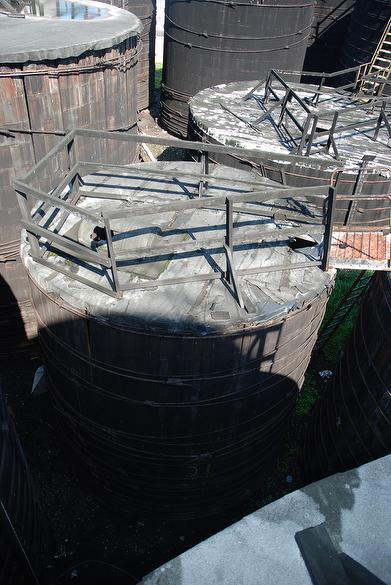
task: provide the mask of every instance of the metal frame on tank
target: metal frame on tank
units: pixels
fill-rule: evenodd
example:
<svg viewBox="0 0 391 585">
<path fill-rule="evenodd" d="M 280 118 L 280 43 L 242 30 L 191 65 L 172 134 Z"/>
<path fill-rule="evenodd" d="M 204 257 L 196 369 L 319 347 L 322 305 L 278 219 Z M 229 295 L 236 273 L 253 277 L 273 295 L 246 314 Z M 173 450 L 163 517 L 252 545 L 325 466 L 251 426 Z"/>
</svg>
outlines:
<svg viewBox="0 0 391 585">
<path fill-rule="evenodd" d="M 124 291 L 190 282 L 223 279 L 227 282 L 241 307 L 243 303 L 238 280 L 240 276 L 265 272 L 298 269 L 317 265 L 326 271 L 329 267 L 329 258 L 335 202 L 335 186 L 311 187 L 293 187 L 265 188 L 263 183 L 254 179 L 236 181 L 250 190 L 234 196 L 213 196 L 207 191 L 210 183 L 228 184 L 231 180 L 209 175 L 209 155 L 213 153 L 236 155 L 242 153 L 239 148 L 160 138 L 99 131 L 87 129 L 77 129 L 72 131 L 57 144 L 23 179 L 14 181 L 22 216 L 21 226 L 26 229 L 32 257 L 35 261 L 99 291 L 117 298 L 122 297 Z M 109 170 L 118 172 L 130 171 L 128 166 L 78 160 L 78 138 L 94 140 L 98 139 L 162 145 L 197 152 L 200 158 L 200 172 L 170 171 L 159 168 L 158 175 L 174 178 L 191 178 L 198 182 L 198 196 L 183 202 L 168 203 L 161 205 L 142 205 L 123 211 L 100 215 L 76 206 L 80 197 L 102 197 L 120 200 L 125 198 L 120 195 L 83 190 L 83 176 L 93 172 Z M 195 208 L 225 209 L 226 225 L 224 238 L 207 238 L 177 243 L 167 243 L 148 248 L 136 248 L 128 252 L 116 253 L 113 247 L 111 221 L 118 218 L 141 216 Z M 148 258 L 196 251 L 218 246 L 225 251 L 226 267 L 207 273 L 154 281 L 120 284 L 118 277 L 118 263 L 137 258 Z M 283 235 L 287 242 L 312 230 L 323 237 L 323 251 L 320 258 L 287 265 L 265 266 L 236 270 L 234 257 L 235 247 L 243 244 L 278 241 Z M 298 196 L 314 203 L 321 211 L 320 215 L 312 216 L 302 212 L 271 212 L 268 217 L 284 222 L 300 222 L 299 228 L 288 224 L 272 234 L 266 231 L 254 230 L 242 238 L 235 237 L 233 212 L 267 216 L 267 212 L 248 206 L 238 208 L 237 204 L 262 203 L 290 198 Z M 71 212 L 95 222 L 106 231 L 107 254 L 103 255 L 80 243 L 71 241 L 58 233 Z M 47 257 L 53 250 L 88 264 L 100 266 L 111 272 L 110 287 L 105 287 L 49 261 Z M 44 191 L 36 186 L 47 167 L 54 168 L 53 161 L 65 153 L 67 157 L 67 171 L 58 174 L 54 179 L 55 188 L 50 191 Z M 146 168 L 142 165 L 132 167 L 132 175 L 147 176 L 156 175 L 157 171 Z M 40 214 L 30 212 L 30 200 L 41 203 Z M 289 154 L 282 157 L 289 160 Z M 53 228 L 54 216 L 57 222 Z"/>
</svg>

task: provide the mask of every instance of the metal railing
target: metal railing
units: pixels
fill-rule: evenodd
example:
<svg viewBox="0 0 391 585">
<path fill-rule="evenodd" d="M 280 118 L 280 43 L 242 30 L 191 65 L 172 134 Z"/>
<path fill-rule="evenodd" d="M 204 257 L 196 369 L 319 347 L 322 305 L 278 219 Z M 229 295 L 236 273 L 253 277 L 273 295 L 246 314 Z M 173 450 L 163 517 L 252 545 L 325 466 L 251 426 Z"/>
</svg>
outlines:
<svg viewBox="0 0 391 585">
<path fill-rule="evenodd" d="M 304 99 L 299 95 L 301 85 L 288 82 L 276 70 L 271 70 L 265 82 L 260 82 L 245 95 L 240 101 L 244 102 L 255 96 L 255 92 L 264 85 L 263 98 L 261 105 L 262 111 L 261 116 L 250 122 L 221 102 L 221 107 L 248 125 L 254 130 L 260 133 L 264 130 L 259 125 L 273 113 L 279 115 L 276 124 L 277 128 L 283 128 L 295 146 L 293 152 L 298 155 L 311 156 L 314 147 L 324 143 L 323 153 L 329 155 L 332 148 L 336 160 L 341 160 L 336 143 L 335 136 L 361 128 L 373 130 L 372 140 L 377 140 L 382 126 L 387 130 L 389 140 L 391 137 L 390 112 L 387 112 L 387 107 L 391 102 L 391 97 L 371 97 L 368 103 L 363 102 L 360 95 L 353 93 L 363 79 L 362 72 L 366 65 L 360 66 L 332 73 L 302 72 L 306 75 L 321 79 L 313 93 L 312 97 Z M 341 90 L 351 89 L 352 105 L 347 107 L 335 109 L 317 109 L 321 95 L 326 91 L 328 95 L 333 94 L 339 97 Z M 354 82 L 335 88 L 331 88 L 324 85 L 326 79 L 336 78 L 351 72 L 356 72 L 356 78 Z M 370 111 L 374 115 L 350 123 L 340 122 L 342 116 L 355 111 L 360 112 L 364 110 Z M 330 128 L 326 130 L 318 130 L 322 120 L 328 122 L 332 116 Z M 299 132 L 297 135 L 292 134 L 286 122 L 288 118 Z M 271 96 L 276 101 L 268 108 Z M 303 89 L 309 89 L 304 84 Z M 364 96 L 368 101 L 368 94 Z M 289 106 L 293 103 L 294 107 Z"/>
<path fill-rule="evenodd" d="M 35 261 L 103 293 L 120 298 L 124 291 L 191 282 L 224 279 L 240 306 L 244 307 L 239 280 L 241 276 L 276 271 L 291 270 L 314 266 L 328 270 L 335 202 L 335 188 L 331 186 L 290 188 L 285 187 L 271 188 L 257 178 L 234 179 L 236 190 L 229 189 L 232 178 L 219 177 L 210 173 L 209 154 L 214 153 L 237 154 L 243 152 L 237 148 L 151 137 L 78 129 L 71 132 L 64 138 L 22 179 L 14 182 L 22 216 L 21 226 L 26 230 L 32 256 Z M 225 210 L 225 228 L 222 235 L 178 242 L 163 242 L 156 246 L 132 247 L 123 251 L 114 250 L 113 220 L 132 218 L 140 217 L 194 209 Z M 162 180 L 192 181 L 194 192 L 187 200 L 148 205 L 143 204 L 101 214 L 78 205 L 80 198 L 89 197 L 124 201 L 127 196 L 120 193 L 86 188 L 83 178 L 96 171 L 130 173 L 132 177 L 162 177 Z M 80 139 L 120 141 L 163 145 L 198 152 L 200 160 L 199 170 L 172 170 L 148 166 L 143 163 L 131 167 L 78 159 L 78 143 Z M 242 246 L 291 242 L 293 238 L 312 232 L 323 236 L 323 250 L 318 258 L 285 265 L 265 266 L 237 269 L 234 254 Z M 171 278 L 133 282 L 120 282 L 119 266 L 127 262 L 150 262 L 197 253 L 203 255 L 210 249 L 222 251 L 225 266 L 214 266 L 213 271 Z M 104 234 L 107 251 L 98 251 L 60 233 L 61 229 L 71 214 L 92 221 Z M 75 272 L 49 257 L 55 253 L 94 271 L 98 266 L 106 274 L 109 285 L 105 286 Z M 240 220 L 234 221 L 234 213 L 273 218 L 280 226 L 271 232 L 260 225 L 256 229 L 239 232 Z M 54 188 L 46 191 L 38 186 L 59 156 L 66 161 L 65 168 L 57 171 Z M 315 213 L 281 206 L 278 202 L 287 201 L 297 197 L 320 211 Z M 224 194 L 213 194 L 217 186 Z M 193 231 L 187 225 L 183 230 Z M 281 158 L 292 159 L 289 154 Z M 127 231 L 125 238 L 132 238 Z M 263 206 L 267 202 L 273 202 L 268 206 Z"/>
</svg>

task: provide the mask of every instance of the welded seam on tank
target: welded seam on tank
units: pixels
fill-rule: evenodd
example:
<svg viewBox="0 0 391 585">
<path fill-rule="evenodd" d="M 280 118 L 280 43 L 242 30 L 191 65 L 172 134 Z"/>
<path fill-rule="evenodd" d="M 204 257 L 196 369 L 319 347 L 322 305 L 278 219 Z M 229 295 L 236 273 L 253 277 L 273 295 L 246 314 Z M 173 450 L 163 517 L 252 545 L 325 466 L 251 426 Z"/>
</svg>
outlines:
<svg viewBox="0 0 391 585">
<path fill-rule="evenodd" d="M 278 380 L 273 379 L 280 372 L 273 372 L 270 376 L 272 383 L 265 387 L 260 388 L 259 382 L 255 382 L 239 392 L 232 392 L 224 395 L 222 394 L 215 398 L 200 400 L 196 402 L 192 402 L 192 405 L 196 404 L 201 407 L 205 406 L 227 404 L 243 399 L 247 399 L 268 391 L 279 384 Z M 177 408 L 188 408 L 189 402 L 167 402 L 161 403 L 154 401 L 133 399 L 128 396 L 120 395 L 96 385 L 89 381 L 88 385 L 91 390 L 97 394 L 101 394 L 109 398 L 113 398 L 122 402 L 126 402 L 134 404 L 139 404 L 154 407 Z M 284 376 L 294 381 L 295 378 L 294 373 L 305 363 L 307 355 L 303 360 L 297 363 L 297 365 Z M 56 355 L 50 350 L 48 345 L 42 342 L 47 353 L 51 355 L 53 364 L 58 361 Z M 71 370 L 75 380 L 80 384 L 87 383 L 74 369 Z M 306 344 L 311 347 L 312 336 L 316 337 L 317 332 L 316 330 L 304 345 L 300 347 L 301 353 L 307 349 Z M 252 392 L 247 392 L 253 388 L 257 389 Z M 82 360 L 88 364 L 88 360 L 84 359 Z M 59 363 L 60 369 L 61 371 L 61 364 Z M 160 385 L 165 385 L 161 382 Z M 150 380 L 145 381 L 150 382 Z"/>
<path fill-rule="evenodd" d="M 165 16 L 168 21 L 177 28 L 184 31 L 200 36 L 208 38 L 209 37 L 221 39 L 238 40 L 255 40 L 259 41 L 264 40 L 271 40 L 275 39 L 284 38 L 301 34 L 311 28 L 311 25 L 310 25 L 287 34 L 265 37 L 258 37 L 236 36 L 229 36 L 211 32 L 207 31 L 199 31 L 192 29 L 187 28 L 181 25 L 174 21 L 169 17 L 167 12 L 165 12 Z M 258 5 L 259 7 L 262 5 Z"/>
<path fill-rule="evenodd" d="M 190 49 L 194 48 L 214 52 L 228 53 L 230 54 L 235 53 L 254 54 L 269 53 L 284 50 L 288 50 L 296 46 L 303 44 L 308 38 L 309 34 L 308 34 L 298 41 L 285 46 L 268 48 L 262 49 L 246 49 L 242 48 L 234 49 L 226 49 L 215 47 L 209 47 L 203 46 L 189 42 L 184 41 L 177 39 L 171 35 L 165 30 L 164 35 L 173 41 L 186 47 Z"/>
<path fill-rule="evenodd" d="M 148 381 L 152 383 L 164 383 L 170 385 L 178 385 L 177 380 L 181 382 L 206 381 L 212 381 L 228 377 L 246 375 L 258 370 L 259 358 L 247 362 L 255 367 L 238 372 L 233 373 L 229 370 L 221 372 L 214 376 L 202 377 L 197 378 L 186 376 L 171 377 L 169 382 L 166 377 L 162 379 L 158 378 L 148 378 L 145 373 L 140 373 L 118 367 L 109 369 L 105 363 L 96 360 L 92 360 L 92 365 L 103 370 L 119 374 L 125 377 L 142 381 Z M 319 315 L 322 315 L 322 304 L 320 304 L 318 311 L 306 325 L 297 335 L 286 340 L 284 344 L 276 347 L 268 354 L 262 356 L 262 361 L 273 361 L 275 364 L 282 360 L 286 359 L 286 354 L 277 360 L 272 360 L 276 352 L 284 352 L 285 348 L 291 346 L 296 339 L 300 337 L 312 328 L 314 322 L 317 323 Z M 46 323 L 43 322 L 38 310 L 34 307 L 37 319 L 45 332 L 66 350 L 82 361 L 88 361 L 85 357 L 52 333 Z M 281 320 L 282 328 L 289 318 L 295 319 L 299 313 L 308 310 L 306 306 Z M 316 329 L 307 336 L 303 344 L 305 346 L 316 332 Z M 319 305 L 322 299 L 321 294 L 317 300 Z M 216 335 L 213 339 L 221 339 L 222 336 Z M 243 333 L 238 333 L 235 337 L 241 337 Z M 200 339 L 196 337 L 191 340 L 196 341 Z M 172 339 L 171 335 L 166 337 Z M 267 330 L 267 325 L 263 330 Z M 124 330 L 130 333 L 130 330 Z M 111 327 L 111 325 L 106 326 Z"/>
</svg>

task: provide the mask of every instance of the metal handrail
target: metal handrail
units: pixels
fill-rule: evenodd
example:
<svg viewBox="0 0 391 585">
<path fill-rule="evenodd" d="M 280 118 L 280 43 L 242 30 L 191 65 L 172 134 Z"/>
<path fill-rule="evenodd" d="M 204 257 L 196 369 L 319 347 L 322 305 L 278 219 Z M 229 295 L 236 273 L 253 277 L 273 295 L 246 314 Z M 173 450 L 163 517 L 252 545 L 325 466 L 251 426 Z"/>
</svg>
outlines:
<svg viewBox="0 0 391 585">
<path fill-rule="evenodd" d="M 240 289 L 239 276 L 272 271 L 292 270 L 310 266 L 319 266 L 324 270 L 328 270 L 335 200 L 335 187 L 329 186 L 302 188 L 268 188 L 255 179 L 237 181 L 244 189 L 234 192 L 227 187 L 228 194 L 214 195 L 213 183 L 225 184 L 229 179 L 215 177 L 209 173 L 209 154 L 217 148 L 212 145 L 164 139 L 164 144 L 177 147 L 179 141 L 185 149 L 198 150 L 201 156 L 201 172 L 156 170 L 144 169 L 142 165 L 122 166 L 78 160 L 77 138 L 85 137 L 153 143 L 163 141 L 154 137 L 142 137 L 88 130 L 74 130 L 63 139 L 23 178 L 14 182 L 22 214 L 22 226 L 26 230 L 32 256 L 35 261 L 108 295 L 118 298 L 122 296 L 124 291 L 189 282 L 222 279 L 226 281 L 238 303 L 243 308 L 244 304 Z M 117 218 L 138 217 L 159 213 L 203 208 L 225 210 L 226 227 L 222 236 L 179 242 L 167 242 L 151 247 L 135 247 L 125 252 L 117 252 L 113 247 L 112 222 Z M 198 191 L 192 199 L 161 204 L 135 206 L 128 210 L 101 214 L 77 206 L 80 197 L 101 197 L 121 199 L 121 195 L 85 189 L 83 175 L 98 170 L 116 170 L 141 177 L 160 174 L 181 179 L 192 179 Z M 144 259 L 159 261 L 164 258 L 211 249 L 221 249 L 227 264 L 209 273 L 150 281 L 121 283 L 117 274 L 121 263 Z M 323 236 L 323 253 L 319 259 L 289 265 L 263 266 L 238 270 L 235 265 L 235 251 L 243 245 L 286 241 L 312 231 Z M 71 213 L 94 222 L 104 230 L 107 250 L 103 253 L 58 233 Z M 234 225 L 233 212 L 268 216 L 283 222 L 296 222 L 300 225 L 283 225 L 274 233 L 260 228 L 241 234 L 236 233 L 240 223 Z M 110 272 L 109 286 L 103 286 L 52 261 L 48 257 L 52 251 L 93 268 L 97 266 Z M 296 210 L 260 209 L 256 204 L 285 200 L 296 196 L 318 203 L 317 208 L 323 209 L 322 214 L 310 215 Z M 58 176 L 55 189 L 48 192 L 34 186 L 41 179 L 46 166 L 65 151 L 68 157 L 66 172 Z M 224 152 L 231 154 L 234 148 L 224 146 Z M 33 212 L 29 212 L 29 200 L 34 201 Z"/>
</svg>

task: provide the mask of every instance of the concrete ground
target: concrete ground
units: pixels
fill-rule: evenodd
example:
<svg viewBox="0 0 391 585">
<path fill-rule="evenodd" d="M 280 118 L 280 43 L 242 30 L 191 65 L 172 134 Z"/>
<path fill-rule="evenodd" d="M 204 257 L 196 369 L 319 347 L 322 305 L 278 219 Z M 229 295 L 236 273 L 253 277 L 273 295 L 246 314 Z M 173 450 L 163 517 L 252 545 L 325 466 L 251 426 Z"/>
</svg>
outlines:
<svg viewBox="0 0 391 585">
<path fill-rule="evenodd" d="M 389 485 L 391 474 L 391 455 L 352 470 L 337 474 L 291 493 L 251 514 L 167 563 L 146 577 L 140 585 L 310 585 L 312 581 L 296 541 L 297 533 L 311 527 L 322 525 L 327 531 L 336 553 L 343 553 L 353 566 L 364 572 L 363 581 L 351 576 L 345 581 L 343 575 L 328 582 L 328 584 L 363 583 L 391 584 L 391 493 Z"/>
</svg>

